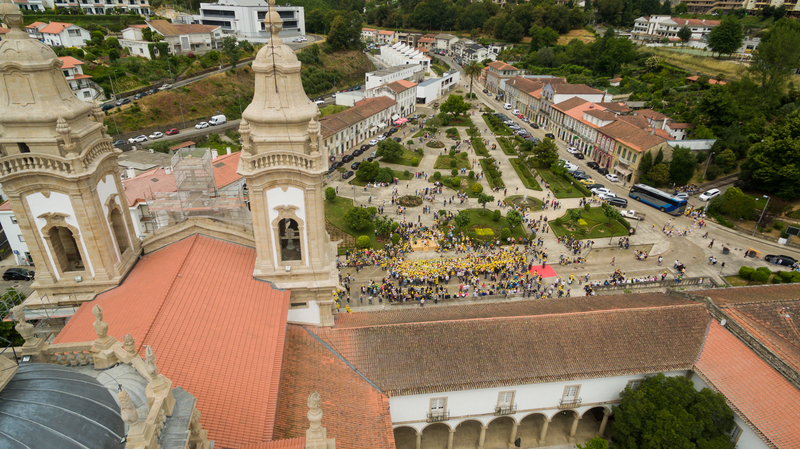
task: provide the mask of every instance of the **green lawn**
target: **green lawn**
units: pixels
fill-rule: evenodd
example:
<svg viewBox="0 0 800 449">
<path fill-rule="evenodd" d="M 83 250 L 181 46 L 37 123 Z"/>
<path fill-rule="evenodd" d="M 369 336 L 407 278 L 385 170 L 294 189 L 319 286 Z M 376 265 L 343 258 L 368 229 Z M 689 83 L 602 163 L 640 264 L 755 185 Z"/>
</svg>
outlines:
<svg viewBox="0 0 800 449">
<path fill-rule="evenodd" d="M 463 152 L 458 153 L 452 158 L 448 155 L 438 156 L 434 165 L 434 169 L 441 170 L 450 170 L 453 168 L 464 168 L 469 169 L 471 168 L 468 157 L 467 153 L 462 151 Z M 456 160 L 456 167 L 451 166 L 451 161 Z"/>
<path fill-rule="evenodd" d="M 563 178 L 555 175 L 550 169 L 537 168 L 536 170 L 545 181 L 549 183 L 549 187 L 555 196 L 555 197 L 560 199 L 565 198 L 578 198 L 590 196 L 591 195 L 585 195 L 575 184 L 581 184 L 576 181 L 571 184 Z"/>
<path fill-rule="evenodd" d="M 403 180 L 409 180 L 413 178 L 413 174 L 410 173 L 406 176 L 404 172 L 393 170 L 394 177 Z M 367 182 L 358 179 L 354 176 L 352 180 L 348 184 L 364 187 L 367 183 Z"/>
<path fill-rule="evenodd" d="M 512 131 L 508 127 L 493 116 L 489 115 L 482 115 L 482 117 L 491 131 L 498 135 L 513 135 Z"/>
<path fill-rule="evenodd" d="M 512 166 L 526 187 L 527 188 L 539 191 L 543 190 L 542 189 L 538 182 L 535 180 L 533 175 L 527 167 L 517 158 L 510 158 L 509 160 Z"/>
<path fill-rule="evenodd" d="M 421 161 L 424 156 L 412 151 L 403 148 L 403 155 L 400 159 L 396 159 L 388 160 L 384 158 L 381 158 L 381 162 L 413 167 L 417 167 Z M 415 165 L 413 162 L 415 157 L 417 161 Z"/>
<path fill-rule="evenodd" d="M 789 217 L 797 219 L 800 219 L 800 209 L 793 211 L 786 215 Z"/>
<path fill-rule="evenodd" d="M 461 140 L 460 134 L 456 128 L 449 128 L 446 132 L 446 136 L 454 140 Z"/>
<path fill-rule="evenodd" d="M 502 137 L 498 137 L 497 140 L 501 147 L 503 151 L 506 155 L 516 155 L 515 146 L 515 141 L 507 139 Z"/>
<path fill-rule="evenodd" d="M 323 117 L 341 112 L 349 108 L 348 106 L 331 104 L 320 109 L 320 117 Z"/>
<path fill-rule="evenodd" d="M 555 234 L 559 236 L 570 234 L 582 239 L 604 238 L 618 236 L 628 236 L 628 229 L 621 222 L 614 220 L 611 221 L 611 226 L 608 226 L 608 219 L 605 215 L 601 207 L 593 207 L 587 212 L 582 209 L 573 209 L 581 211 L 581 221 L 577 224 L 571 222 L 567 222 L 567 215 L 571 209 L 566 210 L 564 215 L 559 219 L 564 222 L 560 225 L 556 224 L 556 220 L 550 220 L 548 223 Z M 580 229 L 586 229 L 585 233 L 581 234 Z"/>
<path fill-rule="evenodd" d="M 423 136 L 424 133 L 429 132 L 431 133 L 435 131 L 434 130 L 433 128 L 424 128 L 416 132 L 412 137 L 411 135 L 411 139 L 415 139 Z"/>
<path fill-rule="evenodd" d="M 501 174 L 489 161 L 489 160 L 484 158 L 479 160 L 482 168 L 489 184 L 494 187 L 501 187 L 505 186 L 502 179 Z"/>
<path fill-rule="evenodd" d="M 496 240 L 500 238 L 502 228 L 509 227 L 504 215 L 497 222 L 493 221 L 493 211 L 490 209 L 485 210 L 481 209 L 468 209 L 463 212 L 468 214 L 471 220 L 464 231 L 474 231 L 478 228 L 488 228 L 492 231 L 491 235 L 476 236 L 481 240 Z M 518 238 L 527 236 L 523 225 L 521 225 L 512 230 L 511 236 Z M 501 242 L 504 244 L 507 242 Z"/>
<path fill-rule="evenodd" d="M 443 125 L 448 127 L 459 126 L 474 126 L 469 116 L 459 116 L 455 117 L 451 116 L 450 115 L 448 123 Z"/>
<path fill-rule="evenodd" d="M 327 221 L 337 228 L 348 234 L 354 236 L 356 240 L 360 235 L 366 235 L 370 237 L 373 248 L 380 249 L 384 247 L 384 243 L 376 240 L 374 227 L 371 223 L 366 229 L 359 231 L 354 230 L 347 225 L 344 220 L 344 216 L 348 211 L 354 207 L 352 199 L 338 197 L 332 202 L 325 200 L 325 213 Z"/>
<path fill-rule="evenodd" d="M 451 184 L 451 180 L 452 176 L 442 176 L 439 180 L 439 182 L 442 182 L 445 187 L 465 193 L 469 198 L 475 198 L 479 195 L 473 192 L 472 187 L 477 182 L 474 178 L 470 178 L 463 176 L 458 176 L 461 181 L 461 187 L 458 189 L 454 189 Z M 435 182 L 433 177 L 429 177 L 429 182 Z"/>
</svg>

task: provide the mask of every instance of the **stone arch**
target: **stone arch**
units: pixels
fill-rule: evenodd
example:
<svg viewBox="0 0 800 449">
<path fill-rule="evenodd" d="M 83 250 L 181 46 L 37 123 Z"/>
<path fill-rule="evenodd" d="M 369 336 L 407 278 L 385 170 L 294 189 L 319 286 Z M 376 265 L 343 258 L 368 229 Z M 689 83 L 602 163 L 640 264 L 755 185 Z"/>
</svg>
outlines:
<svg viewBox="0 0 800 449">
<path fill-rule="evenodd" d="M 42 227 L 40 232 L 44 238 L 55 265 L 54 267 L 60 277 L 67 273 L 79 273 L 86 270 L 86 256 L 81 241 L 79 229 L 69 224 L 64 220 L 69 216 L 61 213 L 47 213 L 39 216 L 38 218 L 46 220 L 46 224 Z"/>
<path fill-rule="evenodd" d="M 279 266 L 281 262 L 305 262 L 305 223 L 296 213 L 298 207 L 292 206 L 279 206 L 274 209 L 278 211 L 278 215 L 272 222 L 274 240 L 276 243 L 276 247 Z"/>
<path fill-rule="evenodd" d="M 426 449 L 440 448 L 447 447 L 447 444 L 451 428 L 448 424 L 441 422 L 430 424 L 421 430 L 421 448 Z"/>
<path fill-rule="evenodd" d="M 484 424 L 480 421 L 475 419 L 469 419 L 464 421 L 459 422 L 455 428 L 453 445 L 453 449 L 473 449 L 478 447 L 481 430 Z"/>
<path fill-rule="evenodd" d="M 412 427 L 408 426 L 401 426 L 393 429 L 396 448 L 399 449 L 416 449 L 416 438 L 418 433 L 416 429 Z"/>
<path fill-rule="evenodd" d="M 516 421 L 513 417 L 507 416 L 501 416 L 494 419 L 488 423 L 485 437 L 484 446 L 485 449 L 507 449 L 509 442 L 514 443 L 511 441 L 512 431 L 515 432 Z"/>
<path fill-rule="evenodd" d="M 108 212 L 106 217 L 114 239 L 121 256 L 130 248 L 131 244 L 125 219 L 121 208 L 115 198 L 119 195 L 113 194 L 106 199 L 106 205 Z"/>
<path fill-rule="evenodd" d="M 577 428 L 576 437 L 579 442 L 593 438 L 595 436 L 604 436 L 609 428 L 608 422 L 612 415 L 612 408 L 605 406 L 597 406 L 589 409 L 584 412 L 581 420 Z"/>
<path fill-rule="evenodd" d="M 539 444 L 543 446 L 554 445 L 560 445 L 569 444 L 570 435 L 571 429 L 575 419 L 579 420 L 581 416 L 576 410 L 570 409 L 560 411 L 551 416 L 548 430 L 543 442 Z"/>
<path fill-rule="evenodd" d="M 542 435 L 542 431 L 547 423 L 549 427 L 550 420 L 548 416 L 542 413 L 532 413 L 520 419 L 519 427 L 517 433 L 517 437 L 521 439 L 522 447 L 532 447 L 537 445 Z"/>
</svg>

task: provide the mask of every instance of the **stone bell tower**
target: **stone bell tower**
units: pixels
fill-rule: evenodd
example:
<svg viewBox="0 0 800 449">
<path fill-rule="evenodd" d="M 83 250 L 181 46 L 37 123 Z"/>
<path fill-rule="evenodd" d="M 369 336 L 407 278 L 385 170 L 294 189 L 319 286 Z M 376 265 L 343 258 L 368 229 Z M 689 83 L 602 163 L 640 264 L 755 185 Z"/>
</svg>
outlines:
<svg viewBox="0 0 800 449">
<path fill-rule="evenodd" d="M 135 233 L 122 186 L 117 160 L 120 150 L 114 149 L 102 123 L 104 115 L 97 104 L 86 104 L 74 95 L 61 70 L 62 63 L 48 46 L 30 38 L 20 28 L 24 17 L 12 0 L 1 0 L 0 18 L 12 29 L 0 44 L 0 179 L 36 267 L 35 289 L 39 294 L 96 293 L 117 286 L 133 265 L 142 247 Z"/>
<path fill-rule="evenodd" d="M 278 288 L 292 289 L 290 317 L 305 314 L 301 311 L 295 312 L 295 305 L 309 308 L 305 315 L 319 307 L 319 324 L 332 325 L 332 290 L 338 283 L 335 261 L 335 248 L 325 228 L 323 177 L 327 170 L 327 158 L 320 152 L 321 138 L 318 107 L 305 95 L 301 80 L 301 65 L 291 49 L 277 37 L 283 22 L 274 7 L 274 0 L 270 0 L 270 9 L 264 20 L 272 38 L 258 53 L 252 66 L 255 73 L 255 89 L 253 101 L 244 111 L 240 129 L 243 146 L 238 173 L 245 177 L 249 193 L 257 255 L 254 272 L 255 277 L 273 282 Z"/>
</svg>

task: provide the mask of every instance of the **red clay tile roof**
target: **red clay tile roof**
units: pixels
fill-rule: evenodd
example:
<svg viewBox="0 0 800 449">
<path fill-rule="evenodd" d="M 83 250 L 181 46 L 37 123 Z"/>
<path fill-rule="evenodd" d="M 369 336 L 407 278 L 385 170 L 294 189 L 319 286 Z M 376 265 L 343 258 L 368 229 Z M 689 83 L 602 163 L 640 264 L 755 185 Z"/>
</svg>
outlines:
<svg viewBox="0 0 800 449">
<path fill-rule="evenodd" d="M 323 138 L 328 137 L 339 131 L 364 120 L 396 104 L 396 101 L 388 97 L 382 96 L 378 96 L 362 100 L 355 103 L 354 107 L 348 109 L 322 118 L 320 120 Z"/>
<path fill-rule="evenodd" d="M 651 109 L 640 109 L 635 112 L 636 115 L 640 115 L 654 120 L 663 120 L 668 118 L 667 116 Z"/>
<path fill-rule="evenodd" d="M 176 192 L 177 190 L 173 174 L 166 174 L 165 170 L 160 168 L 156 168 L 137 175 L 136 177 L 123 180 L 123 185 L 128 206 L 132 207 L 140 202 L 144 202 L 152 193 L 157 192 L 161 193 Z"/>
<path fill-rule="evenodd" d="M 603 121 L 613 121 L 619 118 L 616 114 L 602 110 L 598 109 L 586 110 L 585 114 L 595 117 Z"/>
<path fill-rule="evenodd" d="M 387 395 L 380 392 L 302 327 L 297 325 L 287 325 L 283 370 L 281 376 L 279 402 L 273 438 L 292 438 L 304 434 L 309 425 L 306 417 L 308 395 L 316 391 L 321 395 L 323 416 L 322 425 L 326 426 L 328 438 L 336 438 L 336 449 L 394 449 L 395 445 Z"/>
<path fill-rule="evenodd" d="M 0 204 L 0 211 L 11 211 L 12 209 L 10 202 L 10 201 L 7 200 Z"/>
<path fill-rule="evenodd" d="M 488 64 L 487 67 L 490 67 L 500 71 L 518 71 L 519 69 L 513 66 L 502 61 L 495 61 Z"/>
<path fill-rule="evenodd" d="M 154 29 L 159 33 L 165 36 L 171 36 L 191 34 L 208 34 L 221 27 L 220 26 L 214 25 L 186 24 L 175 24 L 171 23 L 166 20 L 153 20 L 149 22 L 149 26 Z"/>
<path fill-rule="evenodd" d="M 169 147 L 170 150 L 175 150 L 196 145 L 196 143 L 192 141 L 186 141 L 179 144 Z"/>
<path fill-rule="evenodd" d="M 305 449 L 305 436 L 297 438 L 281 440 L 242 445 L 236 449 Z"/>
<path fill-rule="evenodd" d="M 614 300 L 605 299 L 576 307 L 597 308 L 586 312 L 568 311 L 543 315 L 503 317 L 477 317 L 467 308 L 447 308 L 453 319 L 343 328 L 316 328 L 311 330 L 369 379 L 390 396 L 431 393 L 631 374 L 639 374 L 690 369 L 699 354 L 709 319 L 708 313 L 702 304 L 672 301 L 672 306 L 660 306 L 664 295 L 637 295 L 641 308 L 629 305 L 628 299 L 621 300 L 628 308 L 615 311 Z M 558 301 L 542 301 L 542 305 L 557 306 Z M 656 297 L 656 306 L 648 304 L 648 298 Z M 604 304 L 610 304 L 613 310 L 604 310 Z"/>
<path fill-rule="evenodd" d="M 405 80 L 399 80 L 401 81 L 396 81 L 389 84 L 386 86 L 388 87 L 397 93 L 403 92 L 417 85 L 416 83 L 409 82 Z"/>
<path fill-rule="evenodd" d="M 549 83 L 552 84 L 553 89 L 556 94 L 602 94 L 603 91 L 598 90 L 584 84 L 563 84 Z"/>
<path fill-rule="evenodd" d="M 61 33 L 64 30 L 74 25 L 69 23 L 50 22 L 49 24 L 40 30 L 40 33 L 57 34 Z"/>
<path fill-rule="evenodd" d="M 362 31 L 366 31 L 370 32 L 369 31 L 373 32 L 377 30 L 370 28 L 362 28 Z"/>
<path fill-rule="evenodd" d="M 624 115 L 616 117 L 619 119 L 626 122 L 638 128 L 643 130 L 649 128 L 650 124 L 648 120 L 644 116 L 636 115 Z"/>
<path fill-rule="evenodd" d="M 34 22 L 29 25 L 28 25 L 24 28 L 35 28 L 41 25 L 44 25 L 45 23 L 36 21 L 38 22 Z"/>
<path fill-rule="evenodd" d="M 710 327 L 703 349 L 695 366 L 695 372 L 711 387 L 725 396 L 728 403 L 767 443 L 781 449 L 794 449 L 800 447 L 800 392 L 738 339 L 714 320 Z"/>
<path fill-rule="evenodd" d="M 628 113 L 633 111 L 623 103 L 619 102 L 602 102 L 597 104 L 598 106 L 607 110 L 617 113 Z"/>
<path fill-rule="evenodd" d="M 623 120 L 618 120 L 600 128 L 599 131 L 637 151 L 641 152 L 657 146 L 667 141 L 663 138 L 652 134 Z M 621 119 L 630 116 L 622 116 Z"/>
<path fill-rule="evenodd" d="M 385 30 L 382 30 L 378 31 L 378 34 L 383 35 L 393 35 L 394 33 L 394 31 Z"/>
<path fill-rule="evenodd" d="M 506 81 L 506 84 L 512 86 L 521 91 L 529 94 L 544 87 L 545 83 L 524 77 L 518 76 Z"/>
<path fill-rule="evenodd" d="M 716 304 L 723 305 L 730 305 L 740 303 L 757 303 L 762 302 L 767 298 L 772 301 L 789 300 L 796 300 L 800 299 L 800 284 L 782 284 L 782 285 L 738 287 L 722 289 L 695 291 L 692 293 L 711 298 Z"/>
<path fill-rule="evenodd" d="M 102 305 L 105 320 L 109 325 L 109 334 L 122 341 L 124 334 L 134 335 L 139 353 L 144 355 L 144 345 L 151 345 L 155 351 L 159 371 L 172 380 L 173 385 L 182 387 L 197 397 L 197 407 L 202 413 L 201 423 L 219 448 L 271 440 L 275 417 L 290 291 L 274 290 L 269 283 L 253 279 L 252 273 L 256 255 L 255 249 L 199 235 L 194 235 L 144 256 L 120 286 L 99 295 L 96 300 L 83 304 L 55 341 L 60 342 L 93 341 L 96 337 L 92 324 L 94 319 L 90 309 L 96 304 Z"/>
<path fill-rule="evenodd" d="M 242 179 L 242 176 L 237 173 L 241 152 L 233 152 L 230 154 L 226 154 L 219 156 L 215 159 L 212 162 L 216 184 L 218 189 L 221 189 L 233 183 Z"/>
<path fill-rule="evenodd" d="M 694 125 L 690 123 L 684 123 L 668 122 L 667 126 L 672 129 L 693 129 Z"/>
<path fill-rule="evenodd" d="M 585 100 L 578 97 L 573 97 L 560 103 L 559 103 L 552 106 L 560 111 L 565 112 L 571 110 L 584 104 L 589 102 Z"/>
</svg>

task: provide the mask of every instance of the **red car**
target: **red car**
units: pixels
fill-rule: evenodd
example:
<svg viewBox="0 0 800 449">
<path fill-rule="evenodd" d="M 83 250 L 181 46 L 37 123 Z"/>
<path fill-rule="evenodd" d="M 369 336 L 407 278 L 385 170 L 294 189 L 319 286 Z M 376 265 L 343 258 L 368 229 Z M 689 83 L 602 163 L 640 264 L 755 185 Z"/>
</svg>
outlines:
<svg viewBox="0 0 800 449">
<path fill-rule="evenodd" d="M 525 118 L 524 115 L 520 114 L 518 114 L 517 117 L 521 119 Z"/>
<path fill-rule="evenodd" d="M 177 128 L 173 128 L 171 129 L 164 134 L 168 135 L 174 135 L 179 134 L 179 130 Z"/>
</svg>

